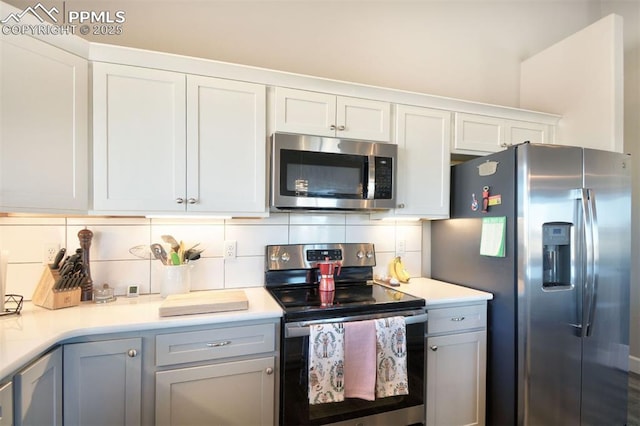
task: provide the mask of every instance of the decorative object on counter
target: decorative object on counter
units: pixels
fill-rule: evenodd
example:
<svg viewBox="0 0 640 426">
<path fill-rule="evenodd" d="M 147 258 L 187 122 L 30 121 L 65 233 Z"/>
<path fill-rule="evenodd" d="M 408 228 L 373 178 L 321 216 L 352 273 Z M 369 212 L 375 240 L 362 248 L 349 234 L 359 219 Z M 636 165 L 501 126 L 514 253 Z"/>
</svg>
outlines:
<svg viewBox="0 0 640 426">
<path fill-rule="evenodd" d="M 172 236 L 164 235 L 163 240 L 171 245 L 169 253 L 161 243 L 154 243 L 150 245 L 140 245 L 129 248 L 129 252 L 133 255 L 142 259 L 159 259 L 163 265 L 180 265 L 189 263 L 200 259 L 201 254 L 205 249 L 197 249 L 199 242 L 188 249 L 184 250 L 184 242 L 178 243 Z"/>
<path fill-rule="evenodd" d="M 201 291 L 188 294 L 179 294 L 169 295 L 159 308 L 159 313 L 160 317 L 169 316 L 221 312 L 241 310 L 248 310 L 248 300 L 243 290 L 212 290 L 208 291 Z"/>
<path fill-rule="evenodd" d="M 19 315 L 23 305 L 23 296 L 14 294 L 6 294 L 3 298 L 3 303 L 4 303 L 2 311 L 0 311 L 0 317 L 2 316 L 15 314 Z"/>
<path fill-rule="evenodd" d="M 189 293 L 191 289 L 190 273 L 193 265 L 185 264 L 179 265 L 181 264 L 174 265 L 169 264 L 161 266 L 161 296 L 166 297 L 172 294 Z"/>
<path fill-rule="evenodd" d="M 81 297 L 81 286 L 85 278 L 82 266 L 80 248 L 75 254 L 68 257 L 60 268 L 56 269 L 52 268 L 53 264 L 45 266 L 39 282 L 32 296 L 32 301 L 35 305 L 50 309 L 59 309 L 79 305 Z"/>
<path fill-rule="evenodd" d="M 163 298 L 173 294 L 187 293 L 191 291 L 191 270 L 194 266 L 192 263 L 200 258 L 204 249 L 198 249 L 199 243 L 194 244 L 190 248 L 186 249 L 183 241 L 178 242 L 172 235 L 162 235 L 161 237 L 164 243 L 153 243 L 149 245 L 140 245 L 129 248 L 129 252 L 133 255 L 142 259 L 155 259 L 160 260 L 161 268 L 159 272 L 160 276 L 160 293 Z"/>
<path fill-rule="evenodd" d="M 93 301 L 98 304 L 111 302 L 116 300 L 114 293 L 114 289 L 109 287 L 108 283 L 104 283 L 102 288 L 97 288 L 93 290 Z"/>
<path fill-rule="evenodd" d="M 90 247 L 93 236 L 93 232 L 86 228 L 78 232 L 78 236 L 82 253 L 82 261 L 84 265 L 84 270 L 86 274 L 86 278 L 82 285 L 81 301 L 88 301 L 92 300 L 93 292 L 93 283 L 90 270 Z"/>
<path fill-rule="evenodd" d="M 388 271 L 389 274 L 392 279 L 395 279 L 401 283 L 408 283 L 410 279 L 410 276 L 404 265 L 400 256 L 396 256 L 389 264 Z"/>
</svg>

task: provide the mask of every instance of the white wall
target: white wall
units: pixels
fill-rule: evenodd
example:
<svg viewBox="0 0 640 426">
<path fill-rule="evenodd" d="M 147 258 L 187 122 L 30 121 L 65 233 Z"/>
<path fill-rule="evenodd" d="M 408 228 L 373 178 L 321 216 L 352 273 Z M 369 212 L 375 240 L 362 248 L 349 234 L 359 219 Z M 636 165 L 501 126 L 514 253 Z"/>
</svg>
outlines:
<svg viewBox="0 0 640 426">
<path fill-rule="evenodd" d="M 599 0 L 529 1 L 427 0 L 327 1 L 323 0 L 257 1 L 174 0 L 170 1 L 121 0 L 65 0 L 66 10 L 124 10 L 126 17 L 122 35 L 86 36 L 93 41 L 170 52 L 361 83 L 509 106 L 518 106 L 519 68 L 521 60 L 582 28 L 600 17 Z M 30 5 L 33 0 L 7 0 L 18 8 Z"/>
</svg>

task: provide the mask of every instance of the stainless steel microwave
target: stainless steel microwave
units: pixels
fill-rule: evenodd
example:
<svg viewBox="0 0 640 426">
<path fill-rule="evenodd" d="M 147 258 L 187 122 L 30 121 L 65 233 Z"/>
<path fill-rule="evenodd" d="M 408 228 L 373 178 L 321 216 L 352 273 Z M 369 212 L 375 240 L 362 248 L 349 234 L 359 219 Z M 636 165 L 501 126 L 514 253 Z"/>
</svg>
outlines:
<svg viewBox="0 0 640 426">
<path fill-rule="evenodd" d="M 395 144 L 284 133 L 274 133 L 271 139 L 271 209 L 352 210 L 380 210 L 395 208 L 397 149 Z"/>
</svg>

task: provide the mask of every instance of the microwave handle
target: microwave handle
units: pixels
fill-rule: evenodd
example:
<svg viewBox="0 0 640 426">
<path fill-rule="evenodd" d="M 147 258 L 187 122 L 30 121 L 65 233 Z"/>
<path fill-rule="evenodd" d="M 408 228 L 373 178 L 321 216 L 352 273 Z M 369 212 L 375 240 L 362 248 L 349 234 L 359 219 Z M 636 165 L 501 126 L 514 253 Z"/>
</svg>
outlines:
<svg viewBox="0 0 640 426">
<path fill-rule="evenodd" d="M 376 173 L 375 166 L 376 162 L 375 161 L 375 157 L 369 155 L 367 162 L 367 172 L 366 180 L 367 178 L 366 185 L 366 191 L 365 198 L 373 201 L 375 194 L 375 181 Z"/>
</svg>

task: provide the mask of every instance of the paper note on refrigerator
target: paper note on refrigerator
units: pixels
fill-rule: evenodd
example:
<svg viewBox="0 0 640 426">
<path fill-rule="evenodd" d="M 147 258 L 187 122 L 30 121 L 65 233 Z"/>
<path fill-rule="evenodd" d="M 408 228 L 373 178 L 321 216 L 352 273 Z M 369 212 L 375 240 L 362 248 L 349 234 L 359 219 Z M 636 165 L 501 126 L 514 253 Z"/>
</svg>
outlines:
<svg viewBox="0 0 640 426">
<path fill-rule="evenodd" d="M 506 225 L 506 217 L 483 217 L 481 234 L 480 255 L 496 257 L 505 257 Z"/>
</svg>

